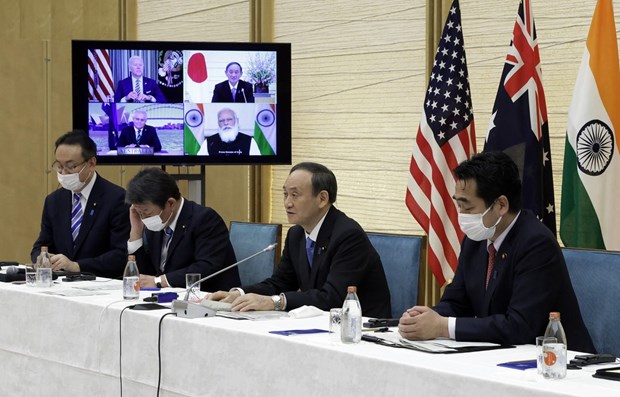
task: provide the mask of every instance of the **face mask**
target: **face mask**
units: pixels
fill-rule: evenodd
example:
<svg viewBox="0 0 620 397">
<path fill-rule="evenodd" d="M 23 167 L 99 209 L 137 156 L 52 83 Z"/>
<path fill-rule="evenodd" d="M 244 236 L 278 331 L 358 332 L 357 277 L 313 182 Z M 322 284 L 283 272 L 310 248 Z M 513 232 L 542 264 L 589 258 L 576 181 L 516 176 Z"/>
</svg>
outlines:
<svg viewBox="0 0 620 397">
<path fill-rule="evenodd" d="M 160 216 L 163 212 L 163 209 L 160 213 L 160 214 L 149 217 L 142 219 L 142 221 L 147 229 L 154 232 L 158 232 L 164 229 L 165 228 L 167 223 L 172 215 L 172 213 L 166 222 L 163 222 Z"/>
<path fill-rule="evenodd" d="M 62 174 L 57 171 L 57 178 L 62 187 L 73 192 L 81 190 L 87 183 L 81 181 L 79 176 L 82 171 L 86 166 L 86 163 L 83 168 L 79 172 L 71 174 Z"/>
<path fill-rule="evenodd" d="M 466 214 L 458 213 L 458 219 L 461 230 L 465 233 L 467 237 L 475 241 L 481 241 L 489 239 L 495 234 L 496 228 L 502 218 L 501 216 L 494 225 L 488 228 L 483 223 L 483 217 L 488 213 L 492 206 L 487 209 L 487 210 L 480 214 Z"/>
</svg>

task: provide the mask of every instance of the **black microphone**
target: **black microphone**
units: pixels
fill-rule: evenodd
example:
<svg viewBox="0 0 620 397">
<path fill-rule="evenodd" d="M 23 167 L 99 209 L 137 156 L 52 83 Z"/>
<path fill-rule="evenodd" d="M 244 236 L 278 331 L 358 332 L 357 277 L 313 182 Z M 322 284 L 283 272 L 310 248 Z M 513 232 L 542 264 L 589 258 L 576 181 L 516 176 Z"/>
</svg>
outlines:
<svg viewBox="0 0 620 397">
<path fill-rule="evenodd" d="M 218 271 L 202 278 L 189 286 L 187 289 L 183 300 L 176 300 L 172 301 L 172 312 L 176 313 L 178 317 L 184 317 L 191 318 L 215 316 L 215 311 L 205 306 L 188 301 L 189 295 L 191 290 L 202 282 L 208 280 L 253 258 L 264 253 L 272 251 L 276 248 L 278 244 L 274 243 L 259 251 Z"/>
<path fill-rule="evenodd" d="M 8 266 L 6 270 L 6 274 L 16 274 L 20 273 L 19 270 L 20 269 L 16 266 L 12 265 L 10 266 Z M 20 272 L 22 273 L 26 272 L 24 271 Z"/>
<path fill-rule="evenodd" d="M 242 93 L 244 98 L 245 103 L 247 103 L 247 99 L 244 91 L 244 88 L 241 88 Z"/>
</svg>

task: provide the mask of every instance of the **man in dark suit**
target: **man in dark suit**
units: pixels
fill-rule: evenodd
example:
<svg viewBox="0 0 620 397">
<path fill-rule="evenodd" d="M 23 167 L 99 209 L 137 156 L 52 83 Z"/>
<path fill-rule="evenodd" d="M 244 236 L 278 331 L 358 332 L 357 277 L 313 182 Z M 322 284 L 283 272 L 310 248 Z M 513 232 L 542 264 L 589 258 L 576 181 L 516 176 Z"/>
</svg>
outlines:
<svg viewBox="0 0 620 397">
<path fill-rule="evenodd" d="M 129 65 L 130 76 L 119 81 L 116 86 L 114 96 L 114 102 L 152 102 L 163 103 L 167 102 L 165 97 L 159 87 L 157 81 L 143 76 L 144 65 L 141 56 L 136 55 L 129 58 L 128 67 Z"/>
<path fill-rule="evenodd" d="M 215 210 L 197 204 L 182 197 L 175 181 L 170 175 L 158 168 L 147 168 L 140 171 L 128 184 L 126 196 L 126 203 L 131 204 L 130 215 L 131 230 L 127 246 L 129 254 L 135 254 L 140 272 L 140 284 L 144 287 L 186 287 L 185 274 L 190 273 L 200 273 L 202 278 L 237 262 L 225 223 Z M 238 271 L 236 267 L 202 283 L 201 289 L 211 291 L 223 288 L 230 288 L 240 283 Z"/>
<path fill-rule="evenodd" d="M 55 161 L 51 167 L 57 172 L 58 179 L 63 188 L 55 191 L 46 197 L 42 215 L 41 230 L 31 252 L 31 260 L 35 262 L 42 246 L 48 246 L 54 271 L 62 270 L 76 272 L 90 272 L 98 276 L 114 278 L 121 277 L 126 263 L 126 242 L 129 235 L 128 207 L 124 203 L 125 191 L 96 174 L 96 145 L 84 131 L 73 131 L 65 134 L 56 140 Z"/>
<path fill-rule="evenodd" d="M 465 235 L 454 280 L 446 289 L 439 303 L 432 309 L 422 306 L 416 306 L 404 313 L 400 320 L 399 331 L 404 338 L 418 340 L 446 337 L 463 341 L 483 341 L 504 344 L 534 344 L 536 336 L 544 334 L 550 311 L 560 311 L 570 350 L 594 352 L 592 341 L 582 319 L 563 256 L 555 235 L 529 211 L 521 209 L 521 183 L 517 166 L 504 152 L 482 152 L 462 163 L 454 170 L 457 180 L 454 197 L 459 209 L 459 223 Z"/>
<path fill-rule="evenodd" d="M 390 317 L 390 295 L 381 261 L 364 231 L 358 223 L 333 206 L 336 199 L 337 185 L 335 175 L 324 166 L 316 163 L 299 163 L 293 167 L 284 185 L 284 203 L 289 222 L 296 224 L 288 231 L 281 261 L 271 277 L 259 283 L 234 289 L 228 292 L 219 291 L 211 295 L 208 299 L 232 302 L 232 311 L 265 310 L 291 310 L 304 305 L 312 305 L 324 310 L 342 306 L 349 286 L 356 286 L 364 317 Z"/>
<path fill-rule="evenodd" d="M 133 123 L 122 129 L 117 143 L 117 147 L 130 147 L 143 146 L 152 147 L 155 152 L 161 152 L 162 147 L 155 128 L 146 124 L 147 118 L 148 117 L 146 112 L 142 110 L 135 110 L 132 117 Z"/>
<path fill-rule="evenodd" d="M 225 72 L 228 80 L 215 85 L 212 99 L 212 103 L 223 102 L 250 103 L 254 103 L 255 99 L 253 95 L 253 88 L 251 83 L 239 79 L 243 74 L 241 65 L 236 62 L 231 62 L 226 67 Z"/>
</svg>

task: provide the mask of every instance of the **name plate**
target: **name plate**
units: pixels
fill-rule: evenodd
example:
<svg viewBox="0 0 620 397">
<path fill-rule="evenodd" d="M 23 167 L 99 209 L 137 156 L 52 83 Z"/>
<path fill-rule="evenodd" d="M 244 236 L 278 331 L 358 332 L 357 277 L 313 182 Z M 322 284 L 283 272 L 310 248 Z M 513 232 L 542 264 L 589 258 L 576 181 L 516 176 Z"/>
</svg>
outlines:
<svg viewBox="0 0 620 397">
<path fill-rule="evenodd" d="M 117 150 L 118 155 L 154 155 L 154 148 L 150 147 L 118 147 Z"/>
</svg>

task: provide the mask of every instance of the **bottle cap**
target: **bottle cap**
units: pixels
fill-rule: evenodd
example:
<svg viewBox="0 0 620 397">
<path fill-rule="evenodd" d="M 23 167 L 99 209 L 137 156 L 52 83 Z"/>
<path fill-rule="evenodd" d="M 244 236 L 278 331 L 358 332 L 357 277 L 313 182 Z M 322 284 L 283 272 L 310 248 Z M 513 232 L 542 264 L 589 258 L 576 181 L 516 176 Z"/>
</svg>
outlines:
<svg viewBox="0 0 620 397">
<path fill-rule="evenodd" d="M 129 255 L 128 258 L 129 261 L 135 261 L 135 255 Z"/>
<path fill-rule="evenodd" d="M 560 320 L 560 312 L 551 312 L 550 311 L 549 316 L 550 321 L 551 319 L 555 319 Z"/>
<path fill-rule="evenodd" d="M 348 286 L 347 289 L 347 293 L 356 293 L 356 286 Z"/>
<path fill-rule="evenodd" d="M 43 251 L 47 252 L 48 250 L 48 246 L 41 246 L 41 251 Z"/>
</svg>

